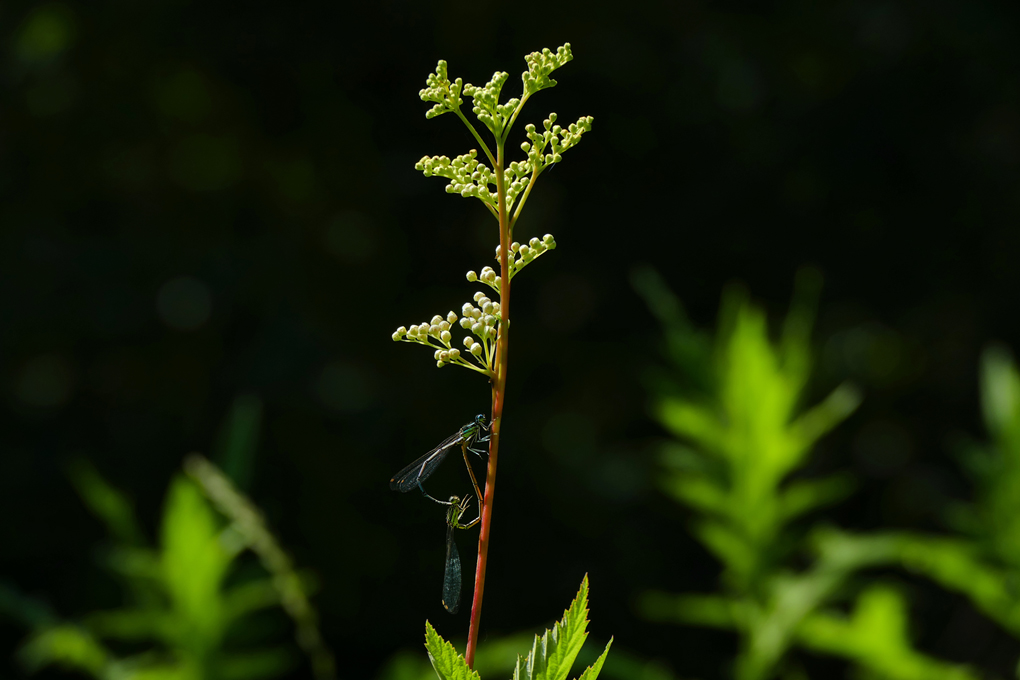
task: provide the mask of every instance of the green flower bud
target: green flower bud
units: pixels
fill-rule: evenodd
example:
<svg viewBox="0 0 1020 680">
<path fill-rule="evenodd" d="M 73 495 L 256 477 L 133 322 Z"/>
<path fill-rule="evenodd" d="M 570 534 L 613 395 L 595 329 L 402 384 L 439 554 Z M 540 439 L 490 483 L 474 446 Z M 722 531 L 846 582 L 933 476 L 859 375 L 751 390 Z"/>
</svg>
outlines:
<svg viewBox="0 0 1020 680">
<path fill-rule="evenodd" d="M 438 315 L 434 315 L 431 320 L 430 325 L 437 325 L 441 323 L 443 319 Z"/>
<path fill-rule="evenodd" d="M 470 349 L 475 343 L 475 342 L 473 338 L 469 336 L 465 336 L 463 340 L 463 343 L 466 348 Z"/>
<path fill-rule="evenodd" d="M 444 343 L 448 345 L 452 338 L 452 334 L 447 330 L 445 330 L 440 333 L 440 340 Z"/>
<path fill-rule="evenodd" d="M 483 323 L 477 322 L 471 326 L 471 332 L 475 335 L 479 337 L 483 337 L 484 328 Z"/>
<path fill-rule="evenodd" d="M 447 322 L 450 324 L 456 323 L 458 319 L 458 316 L 453 311 L 449 311 L 447 317 Z"/>
<path fill-rule="evenodd" d="M 434 353 L 434 360 L 441 360 L 441 356 L 442 352 L 441 350 L 436 350 Z"/>
<path fill-rule="evenodd" d="M 446 365 L 442 360 L 438 360 L 440 361 L 437 361 L 437 367 L 440 368 L 444 367 Z"/>
<path fill-rule="evenodd" d="M 476 343 L 471 346 L 470 350 L 471 354 L 477 357 L 481 355 L 483 351 L 483 347 L 481 343 Z"/>
<path fill-rule="evenodd" d="M 401 336 L 399 333 L 395 332 L 391 335 L 392 339 L 392 340 L 396 342 L 401 340 Z"/>
<path fill-rule="evenodd" d="M 460 320 L 460 326 L 465 329 L 470 328 L 473 322 L 469 316 L 466 316 Z"/>
<path fill-rule="evenodd" d="M 438 338 L 439 334 L 442 331 L 438 325 L 433 325 L 428 328 L 428 333 L 430 336 Z"/>
<path fill-rule="evenodd" d="M 477 303 L 481 298 L 485 297 L 484 292 L 483 294 L 480 290 L 474 294 L 473 299 Z"/>
<path fill-rule="evenodd" d="M 474 282 L 478 280 L 478 277 L 476 273 L 472 270 L 467 272 L 466 277 L 468 282 Z"/>
<path fill-rule="evenodd" d="M 519 242 L 513 242 L 510 247 L 513 252 L 518 252 L 521 246 Z"/>
<path fill-rule="evenodd" d="M 529 240 L 529 246 L 532 248 L 536 248 L 540 242 L 541 241 L 537 238 L 534 237 Z"/>
<path fill-rule="evenodd" d="M 441 331 L 448 331 L 450 327 L 450 323 L 446 320 L 442 320 L 440 324 L 438 324 L 439 327 Z"/>
<path fill-rule="evenodd" d="M 551 234 L 547 234 L 543 236 L 543 241 L 547 246 L 554 247 L 555 242 L 554 238 Z"/>
<path fill-rule="evenodd" d="M 483 324 L 488 327 L 493 327 L 496 323 L 496 318 L 490 314 L 485 316 L 483 320 Z"/>
</svg>

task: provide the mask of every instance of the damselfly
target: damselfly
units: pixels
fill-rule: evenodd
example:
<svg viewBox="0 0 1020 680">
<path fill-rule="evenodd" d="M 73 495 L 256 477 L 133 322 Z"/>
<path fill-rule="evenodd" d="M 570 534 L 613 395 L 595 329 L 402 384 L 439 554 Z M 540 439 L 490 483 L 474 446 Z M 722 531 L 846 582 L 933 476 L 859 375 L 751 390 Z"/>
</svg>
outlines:
<svg viewBox="0 0 1020 680">
<path fill-rule="evenodd" d="M 423 495 L 433 501 L 445 505 L 450 505 L 431 496 L 423 489 L 422 482 L 432 475 L 449 452 L 457 447 L 461 448 L 468 471 L 475 489 L 476 496 L 480 498 L 481 494 L 466 452 L 470 451 L 481 457 L 484 451 L 474 447 L 478 444 L 489 441 L 489 432 L 483 415 L 478 414 L 472 422 L 465 425 L 455 434 L 446 439 L 433 449 L 397 473 L 390 481 L 390 488 L 405 493 L 415 488 L 420 489 Z"/>
<path fill-rule="evenodd" d="M 455 615 L 458 611 L 462 581 L 462 570 L 459 556 L 454 539 L 454 529 L 467 529 L 472 527 L 480 520 L 480 516 L 466 524 L 461 524 L 459 520 L 468 507 L 471 498 L 468 494 L 463 500 L 456 496 L 451 496 L 449 500 L 446 521 L 447 525 L 446 544 L 446 556 L 444 574 L 442 602 L 447 611 Z"/>
</svg>

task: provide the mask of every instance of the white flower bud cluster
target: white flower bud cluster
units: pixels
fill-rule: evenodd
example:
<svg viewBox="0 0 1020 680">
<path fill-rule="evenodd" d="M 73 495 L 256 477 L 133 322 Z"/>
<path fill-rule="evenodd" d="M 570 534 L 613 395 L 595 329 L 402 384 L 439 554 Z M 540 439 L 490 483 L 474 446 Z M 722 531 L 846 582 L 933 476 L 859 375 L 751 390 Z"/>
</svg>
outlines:
<svg viewBox="0 0 1020 680">
<path fill-rule="evenodd" d="M 505 172 L 505 180 L 507 184 L 507 205 L 512 206 L 518 195 L 526 189 L 531 180 L 530 176 L 533 170 L 533 166 L 529 161 L 515 162 L 510 163 Z"/>
<path fill-rule="evenodd" d="M 475 282 L 480 281 L 488 285 L 498 293 L 501 282 L 501 277 L 497 275 L 495 271 L 492 267 L 487 266 L 482 268 L 480 274 L 473 271 L 468 271 L 466 277 L 469 282 Z"/>
<path fill-rule="evenodd" d="M 409 329 L 401 325 L 391 336 L 394 342 L 405 341 L 433 347 L 437 367 L 443 367 L 450 364 L 462 366 L 492 376 L 492 365 L 499 320 L 499 303 L 493 302 L 479 292 L 473 297 L 477 306 L 467 302 L 462 308 L 462 317 L 451 311 L 444 317 L 436 315 L 430 321 L 412 325 Z M 453 336 L 451 329 L 458 324 L 480 340 L 477 341 L 469 335 L 463 341 L 466 352 L 452 346 Z"/>
<path fill-rule="evenodd" d="M 427 78 L 427 87 L 419 91 L 421 100 L 435 102 L 435 106 L 426 112 L 426 118 L 430 119 L 447 112 L 458 109 L 463 102 L 460 95 L 464 86 L 462 79 L 458 78 L 452 85 L 448 78 L 447 61 L 439 60 L 435 74 L 430 74 Z"/>
<path fill-rule="evenodd" d="M 465 303 L 462 308 L 462 317 L 459 322 L 462 328 L 467 330 L 482 342 L 477 342 L 470 336 L 464 338 L 464 345 L 476 356 L 487 355 L 491 349 L 495 346 L 494 342 L 498 333 L 498 325 L 500 318 L 500 304 L 491 300 L 481 292 L 476 292 L 473 298 L 476 304 Z M 488 355 L 486 360 L 488 364 Z"/>
<path fill-rule="evenodd" d="M 509 76 L 507 72 L 496 72 L 488 83 L 483 87 L 478 87 L 467 83 L 464 87 L 464 95 L 474 100 L 473 111 L 479 121 L 495 134 L 499 135 L 502 131 L 505 124 L 520 103 L 520 99 L 513 99 L 502 105 L 498 104 L 501 90 Z"/>
<path fill-rule="evenodd" d="M 525 95 L 529 95 L 539 91 L 556 85 L 557 81 L 549 78 L 549 74 L 573 59 L 570 43 L 564 43 L 554 54 L 549 48 L 545 48 L 540 52 L 535 52 L 525 57 L 528 67 L 528 71 L 522 74 Z"/>
<path fill-rule="evenodd" d="M 561 161 L 563 152 L 579 143 L 583 133 L 591 130 L 593 117 L 589 116 L 583 116 L 566 128 L 554 124 L 558 116 L 552 112 L 547 119 L 543 121 L 544 131 L 540 133 L 533 124 L 527 125 L 525 129 L 528 137 L 531 141 L 522 143 L 521 148 L 529 156 L 529 163 L 540 171 L 550 165 Z M 548 146 L 550 151 L 545 151 Z"/>
<path fill-rule="evenodd" d="M 464 197 L 476 197 L 495 207 L 497 200 L 496 194 L 487 187 L 491 186 L 495 187 L 495 177 L 489 168 L 477 160 L 477 150 L 472 150 L 451 160 L 448 156 L 426 156 L 414 165 L 415 169 L 423 173 L 426 177 L 437 176 L 448 178 L 450 182 L 446 189 L 447 193 L 458 193 Z"/>
<path fill-rule="evenodd" d="M 510 245 L 511 252 L 508 263 L 511 273 L 511 279 L 524 267 L 546 252 L 555 249 L 557 245 L 554 238 L 551 234 L 546 234 L 542 239 L 532 238 L 526 245 L 515 242 Z M 501 255 L 501 246 L 496 246 L 496 259 L 499 260 Z"/>
</svg>

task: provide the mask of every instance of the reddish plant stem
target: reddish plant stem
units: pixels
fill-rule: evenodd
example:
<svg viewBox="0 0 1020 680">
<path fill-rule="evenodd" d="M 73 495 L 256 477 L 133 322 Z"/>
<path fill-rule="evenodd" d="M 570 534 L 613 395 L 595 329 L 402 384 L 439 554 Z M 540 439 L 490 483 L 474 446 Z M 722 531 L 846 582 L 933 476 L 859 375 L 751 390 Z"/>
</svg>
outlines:
<svg viewBox="0 0 1020 680">
<path fill-rule="evenodd" d="M 468 641 L 465 656 L 467 666 L 473 668 L 478 636 L 484 590 L 500 437 L 505 390 L 508 351 L 510 298 L 510 271 L 508 267 L 509 247 L 509 231 L 503 165 L 503 144 L 498 142 L 495 168 L 500 238 L 500 321 L 498 327 L 495 368 L 495 376 L 492 383 L 492 411 L 487 472 L 482 506 L 474 591 Z"/>
</svg>

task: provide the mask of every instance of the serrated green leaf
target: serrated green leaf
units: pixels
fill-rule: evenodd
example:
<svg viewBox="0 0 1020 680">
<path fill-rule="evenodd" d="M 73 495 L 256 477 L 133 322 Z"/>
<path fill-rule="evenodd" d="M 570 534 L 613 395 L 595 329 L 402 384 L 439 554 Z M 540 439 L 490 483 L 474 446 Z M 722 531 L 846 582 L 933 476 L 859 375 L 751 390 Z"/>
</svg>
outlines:
<svg viewBox="0 0 1020 680">
<path fill-rule="evenodd" d="M 584 671 L 578 680 L 596 680 L 600 672 L 613 642 L 613 638 L 611 638 L 603 652 L 595 662 L 588 668 Z"/>
<path fill-rule="evenodd" d="M 527 669 L 527 659 L 518 656 L 513 675 L 511 680 L 526 680 L 529 676 Z"/>
<path fill-rule="evenodd" d="M 443 680 L 480 680 L 478 673 L 469 668 L 464 657 L 457 652 L 453 645 L 442 638 L 430 623 L 426 620 L 426 641 L 425 645 L 431 662 L 439 677 Z"/>
<path fill-rule="evenodd" d="M 536 635 L 532 650 L 525 661 L 523 668 L 520 658 L 514 674 L 515 680 L 565 680 L 576 657 L 582 647 L 587 636 L 587 606 L 588 580 L 585 574 L 576 597 L 559 621 L 540 638 Z"/>
</svg>

